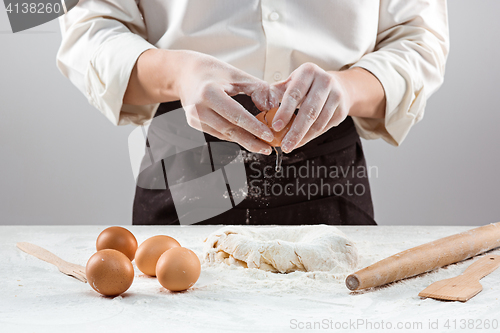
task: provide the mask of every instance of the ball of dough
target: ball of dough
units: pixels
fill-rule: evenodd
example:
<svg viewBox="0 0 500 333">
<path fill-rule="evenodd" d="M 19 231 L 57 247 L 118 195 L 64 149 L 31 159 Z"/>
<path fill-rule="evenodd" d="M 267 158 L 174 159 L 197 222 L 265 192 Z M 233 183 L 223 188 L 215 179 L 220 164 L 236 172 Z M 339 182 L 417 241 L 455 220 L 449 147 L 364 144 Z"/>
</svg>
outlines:
<svg viewBox="0 0 500 333">
<path fill-rule="evenodd" d="M 235 265 L 275 272 L 286 273 L 296 271 L 327 271 L 337 274 L 344 274 L 349 273 L 356 268 L 358 261 L 358 252 L 354 243 L 336 227 L 324 225 L 313 225 L 309 226 L 250 227 L 246 226 L 230 226 L 224 227 L 211 234 L 206 240 L 205 249 L 205 260 L 209 262 L 221 262 L 231 265 Z"/>
</svg>

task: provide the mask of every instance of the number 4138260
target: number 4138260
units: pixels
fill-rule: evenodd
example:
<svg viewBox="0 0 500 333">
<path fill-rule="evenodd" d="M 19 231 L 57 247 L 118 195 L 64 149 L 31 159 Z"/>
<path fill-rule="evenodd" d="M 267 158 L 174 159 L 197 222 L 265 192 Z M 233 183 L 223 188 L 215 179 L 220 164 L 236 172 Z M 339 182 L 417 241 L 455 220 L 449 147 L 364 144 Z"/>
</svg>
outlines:
<svg viewBox="0 0 500 333">
<path fill-rule="evenodd" d="M 7 13 L 10 14 L 12 13 L 17 14 L 21 13 L 24 14 L 43 14 L 60 13 L 62 9 L 60 3 L 36 3 L 16 3 L 15 4 L 9 3 L 6 9 Z"/>
<path fill-rule="evenodd" d="M 445 329 L 475 329 L 473 330 L 482 329 L 498 329 L 499 323 L 497 319 L 490 320 L 488 319 L 461 319 L 457 320 L 457 319 L 452 320 L 448 319 L 444 324 Z"/>
</svg>

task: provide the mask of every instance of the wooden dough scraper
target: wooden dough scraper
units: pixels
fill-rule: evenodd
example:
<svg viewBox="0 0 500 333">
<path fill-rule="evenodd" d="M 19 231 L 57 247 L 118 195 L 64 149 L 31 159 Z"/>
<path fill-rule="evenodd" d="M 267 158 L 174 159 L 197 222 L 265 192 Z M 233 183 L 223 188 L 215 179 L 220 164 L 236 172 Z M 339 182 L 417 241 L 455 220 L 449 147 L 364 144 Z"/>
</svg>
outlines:
<svg viewBox="0 0 500 333">
<path fill-rule="evenodd" d="M 492 272 L 500 266 L 500 255 L 487 255 L 473 263 L 459 276 L 435 282 L 419 293 L 419 296 L 432 298 L 436 299 L 458 301 L 464 302 L 470 299 L 482 291 L 482 286 L 479 281 L 481 279 Z"/>
</svg>

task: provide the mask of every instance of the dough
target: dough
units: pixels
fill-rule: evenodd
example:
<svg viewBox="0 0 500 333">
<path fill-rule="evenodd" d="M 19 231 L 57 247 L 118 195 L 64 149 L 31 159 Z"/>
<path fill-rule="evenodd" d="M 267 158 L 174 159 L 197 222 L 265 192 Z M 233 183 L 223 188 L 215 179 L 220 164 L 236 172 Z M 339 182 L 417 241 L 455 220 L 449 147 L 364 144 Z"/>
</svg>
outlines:
<svg viewBox="0 0 500 333">
<path fill-rule="evenodd" d="M 358 252 L 353 242 L 349 239 L 336 227 L 324 225 L 315 225 L 313 226 L 249 227 L 245 226 L 230 226 L 224 227 L 211 234 L 205 241 L 204 256 L 206 262 L 223 262 L 229 265 L 238 265 L 250 268 L 256 268 L 268 271 L 284 273 L 296 271 L 332 271 L 332 273 L 349 273 L 356 268 L 358 260 Z"/>
</svg>

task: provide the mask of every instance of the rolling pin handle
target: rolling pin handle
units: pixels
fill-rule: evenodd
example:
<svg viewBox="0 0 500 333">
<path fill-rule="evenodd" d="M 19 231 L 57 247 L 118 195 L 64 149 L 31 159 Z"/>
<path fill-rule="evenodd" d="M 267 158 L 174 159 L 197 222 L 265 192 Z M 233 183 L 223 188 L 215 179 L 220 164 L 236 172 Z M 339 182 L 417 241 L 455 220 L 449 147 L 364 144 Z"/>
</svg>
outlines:
<svg viewBox="0 0 500 333">
<path fill-rule="evenodd" d="M 346 279 L 346 284 L 347 288 L 353 291 L 359 288 L 359 281 L 356 275 L 354 274 L 350 274 Z"/>
</svg>

